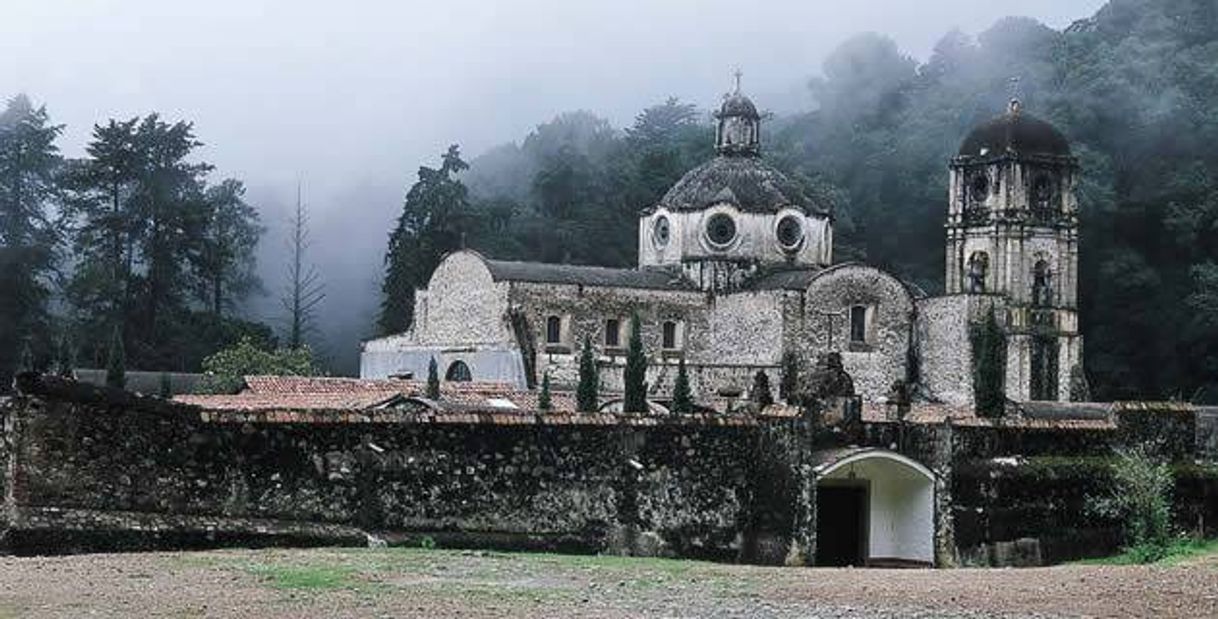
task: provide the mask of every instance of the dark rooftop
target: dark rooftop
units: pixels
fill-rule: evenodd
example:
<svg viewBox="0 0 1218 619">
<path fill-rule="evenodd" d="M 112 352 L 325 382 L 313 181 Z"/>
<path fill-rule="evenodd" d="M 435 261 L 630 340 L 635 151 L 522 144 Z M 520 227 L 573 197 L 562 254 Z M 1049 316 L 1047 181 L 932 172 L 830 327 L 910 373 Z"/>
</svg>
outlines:
<svg viewBox="0 0 1218 619">
<path fill-rule="evenodd" d="M 756 290 L 805 290 L 816 276 L 821 272 L 821 268 L 812 267 L 808 268 L 780 270 L 761 275 L 752 281 L 749 288 Z"/>
<path fill-rule="evenodd" d="M 658 206 L 675 211 L 699 210 L 721 203 L 730 204 L 746 212 L 773 213 L 789 207 L 803 210 L 807 212 L 827 214 L 824 210 L 813 204 L 800 185 L 775 168 L 769 165 L 759 156 L 734 156 L 720 155 L 686 173 L 661 199 Z"/>
<path fill-rule="evenodd" d="M 1070 145 L 1065 136 L 1049 123 L 1018 110 L 1018 104 L 1013 101 L 1012 110 L 975 128 L 964 140 L 958 154 L 963 157 L 992 157 L 1006 154 L 1063 156 L 1067 157 L 1071 155 Z"/>
<path fill-rule="evenodd" d="M 670 271 L 657 269 L 629 269 L 547 263 L 486 260 L 486 264 L 495 281 L 512 281 L 626 288 L 668 290 L 694 290 L 692 283 L 679 275 Z"/>
</svg>

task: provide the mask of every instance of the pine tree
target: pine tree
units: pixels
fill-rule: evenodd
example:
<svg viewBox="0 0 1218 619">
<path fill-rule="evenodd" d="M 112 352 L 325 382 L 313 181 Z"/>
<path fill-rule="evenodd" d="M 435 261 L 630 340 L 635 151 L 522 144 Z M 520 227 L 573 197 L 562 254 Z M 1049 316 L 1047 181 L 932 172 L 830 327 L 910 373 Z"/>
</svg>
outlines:
<svg viewBox="0 0 1218 619">
<path fill-rule="evenodd" d="M 424 286 L 444 255 L 460 248 L 469 213 L 468 190 L 454 176 L 469 167 L 461 158 L 458 146 L 452 145 L 443 156 L 440 168 L 420 167 L 417 181 L 407 193 L 402 213 L 390 238 L 385 260 L 386 273 L 382 288 L 382 305 L 378 325 L 383 335 L 405 331 L 413 324 L 415 290 Z"/>
<path fill-rule="evenodd" d="M 438 400 L 441 398 L 440 383 L 438 372 L 438 367 L 436 359 L 432 357 L 429 362 L 426 390 L 426 397 L 432 400 Z"/>
<path fill-rule="evenodd" d="M 118 389 L 124 389 L 126 385 L 125 374 L 126 365 L 125 350 L 121 327 L 116 324 L 113 328 L 110 343 L 108 350 L 106 380 L 107 386 Z"/>
<path fill-rule="evenodd" d="M 626 366 L 624 370 L 624 385 L 625 389 L 623 411 L 630 413 L 644 413 L 648 412 L 646 397 L 647 386 L 646 382 L 647 359 L 643 348 L 640 320 L 638 314 L 633 314 L 631 321 L 631 332 L 627 350 Z"/>
<path fill-rule="evenodd" d="M 755 375 L 750 395 L 750 399 L 759 409 L 763 409 L 768 406 L 774 403 L 770 382 L 768 375 L 764 370 L 759 370 Z"/>
<path fill-rule="evenodd" d="M 542 411 L 548 411 L 552 409 L 551 383 L 549 371 L 548 371 L 543 374 L 543 378 L 538 399 L 538 408 Z"/>
<path fill-rule="evenodd" d="M 684 357 L 682 357 L 678 362 L 677 376 L 674 383 L 672 405 L 671 411 L 678 414 L 688 414 L 694 412 L 694 405 Z"/>
<path fill-rule="evenodd" d="M 60 240 L 59 229 L 51 220 L 50 202 L 57 192 L 62 161 L 55 143 L 62 131 L 63 126 L 51 125 L 45 107 L 35 108 L 27 97 L 19 95 L 8 102 L 7 107 L 0 112 L 0 393 L 7 391 L 12 383 L 12 374 L 23 361 L 17 356 L 28 348 L 32 359 L 51 357 L 52 347 L 49 302 L 57 248 Z"/>
<path fill-rule="evenodd" d="M 589 337 L 585 336 L 579 362 L 577 394 L 577 411 L 582 412 L 596 412 L 599 407 L 599 379 L 594 350 Z"/>
<path fill-rule="evenodd" d="M 202 232 L 201 249 L 195 264 L 199 296 L 207 305 L 213 315 L 219 318 L 245 295 L 262 288 L 254 269 L 256 264 L 254 252 L 264 229 L 260 224 L 258 212 L 244 200 L 245 186 L 240 180 L 226 179 L 217 185 L 207 188 L 202 198 L 206 213 L 206 222 Z"/>
</svg>

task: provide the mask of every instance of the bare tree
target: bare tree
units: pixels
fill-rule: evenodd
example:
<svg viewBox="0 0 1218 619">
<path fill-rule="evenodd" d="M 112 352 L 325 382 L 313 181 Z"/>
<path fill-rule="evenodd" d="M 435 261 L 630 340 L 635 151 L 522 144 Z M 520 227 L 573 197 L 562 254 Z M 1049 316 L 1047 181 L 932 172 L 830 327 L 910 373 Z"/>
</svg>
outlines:
<svg viewBox="0 0 1218 619">
<path fill-rule="evenodd" d="M 315 265 L 306 261 L 306 254 L 311 244 L 309 230 L 308 213 L 303 204 L 300 185 L 298 182 L 296 208 L 291 224 L 292 235 L 289 241 L 291 257 L 288 267 L 288 280 L 282 300 L 285 309 L 288 313 L 288 344 L 291 349 L 299 349 L 304 343 L 304 338 L 315 329 L 314 322 L 315 310 L 325 297 L 324 288 L 320 274 Z"/>
</svg>

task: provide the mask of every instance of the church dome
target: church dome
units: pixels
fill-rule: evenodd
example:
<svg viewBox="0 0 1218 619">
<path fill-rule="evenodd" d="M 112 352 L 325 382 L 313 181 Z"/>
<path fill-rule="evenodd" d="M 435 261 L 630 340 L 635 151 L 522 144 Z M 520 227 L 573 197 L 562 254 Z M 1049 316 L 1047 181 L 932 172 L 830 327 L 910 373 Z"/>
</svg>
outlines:
<svg viewBox="0 0 1218 619">
<path fill-rule="evenodd" d="M 813 208 L 800 185 L 762 160 L 760 152 L 760 130 L 761 116 L 753 102 L 740 91 L 740 73 L 736 72 L 736 90 L 725 95 L 717 113 L 716 148 L 717 156 L 686 173 L 661 199 L 657 206 L 672 211 L 696 211 L 720 204 L 731 205 L 744 212 L 776 213 L 785 208 L 794 208 L 807 212 Z"/>
<path fill-rule="evenodd" d="M 968 135 L 961 145 L 958 155 L 964 157 L 977 157 L 996 156 L 1009 153 L 1024 155 L 1071 156 L 1070 144 L 1063 134 L 1050 124 L 1022 111 L 1018 101 L 1013 100 L 1008 112 L 977 127 Z"/>
<path fill-rule="evenodd" d="M 793 208 L 808 211 L 812 206 L 799 184 L 792 181 L 785 175 L 756 156 L 748 157 L 720 155 L 687 172 L 661 199 L 658 206 L 674 211 L 701 210 L 717 204 L 729 204 L 744 212 L 776 213 L 785 208 Z"/>
</svg>

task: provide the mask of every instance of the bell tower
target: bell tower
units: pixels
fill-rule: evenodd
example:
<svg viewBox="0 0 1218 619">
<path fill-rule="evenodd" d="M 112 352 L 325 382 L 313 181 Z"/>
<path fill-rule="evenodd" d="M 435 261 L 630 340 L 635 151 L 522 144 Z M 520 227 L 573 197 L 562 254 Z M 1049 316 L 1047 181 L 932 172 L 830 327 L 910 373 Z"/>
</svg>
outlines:
<svg viewBox="0 0 1218 619">
<path fill-rule="evenodd" d="M 950 164 L 949 205 L 946 227 L 946 293 L 990 296 L 1007 339 L 1005 389 L 1008 399 L 1069 401 L 1072 372 L 1081 372 L 1082 342 L 1078 321 L 1077 276 L 1078 252 L 1078 208 L 1075 191 L 1079 167 L 1066 138 L 1051 125 L 1024 112 L 1018 99 L 1012 99 L 1005 114 L 973 129 Z"/>
</svg>

